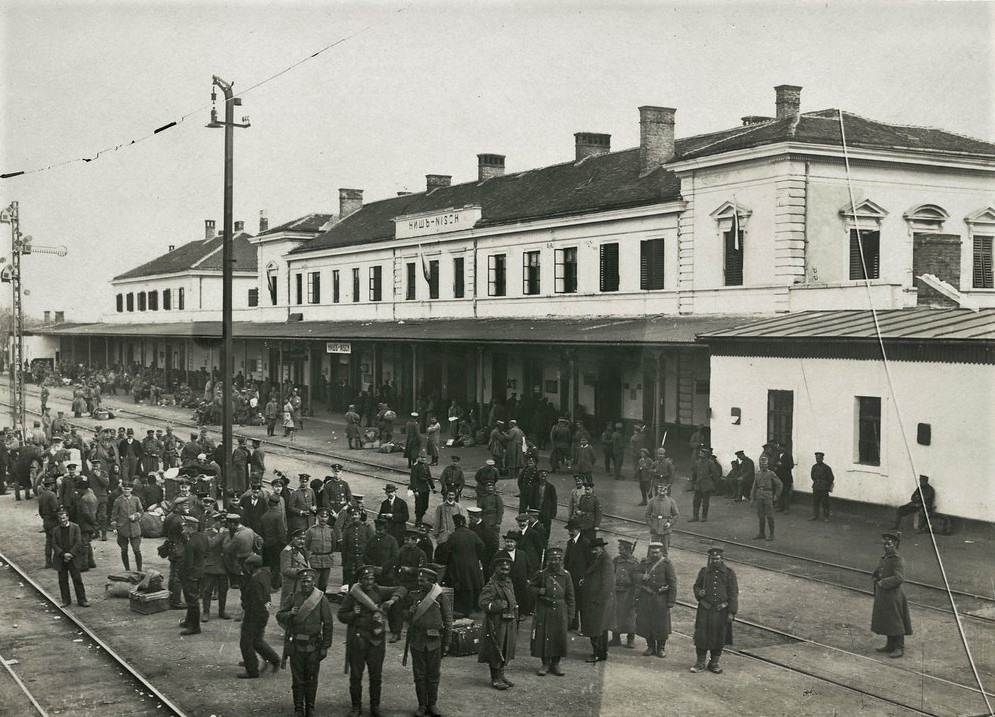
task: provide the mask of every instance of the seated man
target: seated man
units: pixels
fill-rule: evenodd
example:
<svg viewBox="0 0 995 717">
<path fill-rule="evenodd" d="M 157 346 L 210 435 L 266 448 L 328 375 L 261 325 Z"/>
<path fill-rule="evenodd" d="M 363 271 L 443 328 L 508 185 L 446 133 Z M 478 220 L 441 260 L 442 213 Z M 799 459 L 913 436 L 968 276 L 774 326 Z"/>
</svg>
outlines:
<svg viewBox="0 0 995 717">
<path fill-rule="evenodd" d="M 919 488 L 912 493 L 910 502 L 897 508 L 893 530 L 899 530 L 903 516 L 911 514 L 916 514 L 923 516 L 918 531 L 923 533 L 926 529 L 925 513 L 932 517 L 935 511 L 935 489 L 929 485 L 929 476 L 919 475 Z"/>
</svg>

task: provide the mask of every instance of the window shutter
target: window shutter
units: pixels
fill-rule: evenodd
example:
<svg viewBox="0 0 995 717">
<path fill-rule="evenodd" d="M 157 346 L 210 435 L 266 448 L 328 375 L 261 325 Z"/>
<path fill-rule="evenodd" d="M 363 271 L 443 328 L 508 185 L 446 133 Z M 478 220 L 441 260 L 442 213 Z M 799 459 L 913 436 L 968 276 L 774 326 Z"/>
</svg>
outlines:
<svg viewBox="0 0 995 717">
<path fill-rule="evenodd" d="M 248 289 L 248 307 L 254 307 L 258 306 L 259 291 L 258 288 Z M 164 304 L 168 303 L 164 299 Z M 164 306 L 164 308 L 168 308 L 168 306 Z"/>
<path fill-rule="evenodd" d="M 973 241 L 973 288 L 995 288 L 993 273 L 993 236 L 974 236 Z"/>
<path fill-rule="evenodd" d="M 664 239 L 659 239 L 641 241 L 640 288 L 644 290 L 664 289 Z"/>
<path fill-rule="evenodd" d="M 610 243 L 608 244 L 602 244 L 600 248 L 600 290 L 603 292 L 610 292 L 619 290 L 619 243 Z"/>
<path fill-rule="evenodd" d="M 316 304 L 320 303 L 320 272 L 313 272 L 313 299 L 312 303 Z"/>
</svg>

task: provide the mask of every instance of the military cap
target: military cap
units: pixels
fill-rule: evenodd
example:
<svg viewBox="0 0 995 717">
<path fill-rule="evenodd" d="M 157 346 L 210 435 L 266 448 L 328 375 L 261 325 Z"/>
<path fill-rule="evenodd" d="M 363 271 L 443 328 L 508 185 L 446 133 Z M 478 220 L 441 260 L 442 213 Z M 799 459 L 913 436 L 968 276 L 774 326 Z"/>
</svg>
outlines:
<svg viewBox="0 0 995 717">
<path fill-rule="evenodd" d="M 492 459 L 487 459 L 485 462 L 485 464 L 489 466 L 493 466 L 495 465 L 495 461 Z"/>
<path fill-rule="evenodd" d="M 69 463 L 65 465 L 68 470 L 73 470 L 77 468 L 78 468 L 78 464 L 74 463 Z"/>
<path fill-rule="evenodd" d="M 635 540 L 627 538 L 619 538 L 617 542 L 620 545 L 627 545 L 631 547 L 635 545 Z"/>
<path fill-rule="evenodd" d="M 357 579 L 368 576 L 376 576 L 376 570 L 375 566 L 369 565 L 364 565 L 357 570 Z"/>
<path fill-rule="evenodd" d="M 745 451 L 741 449 L 735 452 L 736 455 L 741 456 L 745 456 Z"/>
<path fill-rule="evenodd" d="M 58 482 L 53 475 L 47 474 L 43 480 L 43 485 L 52 485 Z"/>
<path fill-rule="evenodd" d="M 594 485 L 594 481 L 592 477 L 586 477 L 584 480 L 584 487 L 589 487 L 593 488 L 595 484 Z"/>
<path fill-rule="evenodd" d="M 191 483 L 189 476 L 185 475 L 180 475 L 176 477 L 176 482 L 181 485 L 190 485 Z"/>
<path fill-rule="evenodd" d="M 344 467 L 340 464 L 338 463 L 334 463 L 329 466 L 334 470 L 342 470 L 343 468 Z"/>
<path fill-rule="evenodd" d="M 250 488 L 254 490 L 257 489 L 262 489 L 263 486 L 261 481 L 254 481 L 250 484 Z"/>
<path fill-rule="evenodd" d="M 132 428 L 128 428 L 126 431 L 126 435 L 134 435 L 134 429 Z"/>
<path fill-rule="evenodd" d="M 457 462 L 461 460 L 461 457 L 458 455 L 451 455 L 451 460 L 455 462 Z"/>
<path fill-rule="evenodd" d="M 568 419 L 565 417 L 560 417 L 556 420 L 559 422 L 568 422 Z"/>
<path fill-rule="evenodd" d="M 410 416 L 414 418 L 420 417 L 419 416 L 418 412 L 411 412 Z"/>
<path fill-rule="evenodd" d="M 67 515 L 68 517 L 68 511 L 64 506 L 60 506 L 57 510 L 57 515 Z"/>
<path fill-rule="evenodd" d="M 438 579 L 438 571 L 431 566 L 427 565 L 418 569 L 418 575 L 421 576 L 426 577 L 434 582 Z"/>
<path fill-rule="evenodd" d="M 417 459 L 419 463 L 426 463 L 430 460 L 429 459 L 427 455 L 419 455 Z"/>
<path fill-rule="evenodd" d="M 721 547 L 716 546 L 709 548 L 707 552 L 710 556 L 714 555 L 716 556 L 720 556 L 724 553 L 724 549 Z"/>
<path fill-rule="evenodd" d="M 464 509 L 469 513 L 474 514 L 483 513 L 482 508 L 475 506 L 468 506 Z"/>
<path fill-rule="evenodd" d="M 385 492 L 396 492 L 397 488 L 394 484 L 389 483 L 384 488 Z"/>
<path fill-rule="evenodd" d="M 291 539 L 298 537 L 303 537 L 307 530 L 302 528 L 294 531 L 289 534 Z"/>
<path fill-rule="evenodd" d="M 549 471 L 543 469 L 538 471 L 538 476 L 544 478 L 548 477 L 549 473 Z"/>
<path fill-rule="evenodd" d="M 405 532 L 405 538 L 417 539 L 421 537 L 421 531 L 414 529 L 407 529 Z"/>
<path fill-rule="evenodd" d="M 900 542 L 900 533 L 894 532 L 886 532 L 881 534 L 882 540 L 891 540 L 895 542 Z"/>
<path fill-rule="evenodd" d="M 529 517 L 526 513 L 520 513 L 515 517 L 515 521 L 518 522 L 523 522 L 528 521 Z"/>
<path fill-rule="evenodd" d="M 362 502 L 364 499 L 364 495 L 355 493 L 353 493 L 352 496 L 353 500 L 357 502 Z"/>
<path fill-rule="evenodd" d="M 312 578 L 316 576 L 316 571 L 312 568 L 308 567 L 304 567 L 297 570 L 297 580 L 310 575 Z"/>
<path fill-rule="evenodd" d="M 199 519 L 195 516 L 190 515 L 182 517 L 185 524 L 199 525 Z"/>
<path fill-rule="evenodd" d="M 539 510 L 535 508 L 528 508 L 526 511 L 527 516 L 530 517 L 534 516 L 538 516 L 539 512 Z"/>
<path fill-rule="evenodd" d="M 196 432 L 191 432 L 190 435 L 191 439 L 197 439 L 199 436 L 200 435 Z"/>
<path fill-rule="evenodd" d="M 546 553 L 547 557 L 554 555 L 563 555 L 564 549 L 558 546 L 554 546 L 546 549 Z"/>
<path fill-rule="evenodd" d="M 253 438 L 252 440 L 251 438 L 251 442 L 254 446 L 258 446 L 261 445 L 261 440 L 257 438 Z"/>
<path fill-rule="evenodd" d="M 228 512 L 224 516 L 226 520 L 240 522 L 241 520 L 241 515 L 237 513 L 233 512 Z"/>
<path fill-rule="evenodd" d="M 650 548 L 658 548 L 662 549 L 664 548 L 664 544 L 662 542 L 654 541 L 648 544 L 649 549 Z"/>
<path fill-rule="evenodd" d="M 589 543 L 589 548 L 602 547 L 606 547 L 607 543 L 600 537 L 597 537 Z"/>
<path fill-rule="evenodd" d="M 304 473 L 300 473 L 298 477 L 299 477 L 299 480 L 308 480 L 311 478 L 310 474 Z"/>
<path fill-rule="evenodd" d="M 619 429 L 623 428 L 623 424 L 620 422 L 616 422 L 614 425 L 614 427 Z"/>
<path fill-rule="evenodd" d="M 147 435 L 152 436 L 154 436 L 155 432 L 154 429 L 148 429 L 147 431 Z"/>
<path fill-rule="evenodd" d="M 270 494 L 268 498 L 268 503 L 274 505 L 279 504 L 281 500 L 280 496 L 276 494 Z"/>
<path fill-rule="evenodd" d="M 207 460 L 207 456 L 206 453 L 202 453 L 198 454 L 197 459 L 198 461 L 203 462 Z"/>
<path fill-rule="evenodd" d="M 258 567 L 263 565 L 263 560 L 261 556 L 254 553 L 245 558 L 244 564 L 246 566 L 254 566 Z"/>
<path fill-rule="evenodd" d="M 507 422 L 511 425 L 517 425 L 517 420 L 515 419 L 511 419 Z"/>
<path fill-rule="evenodd" d="M 191 503 L 193 501 L 193 497 L 189 496 L 177 496 L 173 501 L 173 506 L 174 508 L 187 503 Z"/>
<path fill-rule="evenodd" d="M 424 521 L 417 526 L 419 533 L 428 533 L 431 527 L 430 523 Z"/>
<path fill-rule="evenodd" d="M 496 425 L 504 425 L 504 421 L 500 420 L 498 420 L 497 422 L 496 420 Z"/>
<path fill-rule="evenodd" d="M 52 439 L 53 442 L 61 442 L 63 441 L 63 437 L 58 435 L 54 435 Z"/>
<path fill-rule="evenodd" d="M 317 514 L 321 515 L 330 516 L 330 508 L 323 506 L 317 509 Z M 271 500 L 273 498 L 278 496 L 271 496 Z"/>
<path fill-rule="evenodd" d="M 247 438 L 244 436 L 240 436 L 236 439 L 238 444 L 243 444 L 247 443 Z"/>
<path fill-rule="evenodd" d="M 516 530 L 509 530 L 503 537 L 507 540 L 521 541 L 522 537 L 523 537 L 521 532 Z"/>
<path fill-rule="evenodd" d="M 387 519 L 381 516 L 378 516 L 374 521 L 376 525 L 387 525 L 388 521 Z"/>
<path fill-rule="evenodd" d="M 815 451 L 814 455 L 817 456 L 824 456 L 825 454 L 824 452 L 820 451 Z"/>
<path fill-rule="evenodd" d="M 495 565 L 503 563 L 512 564 L 513 562 L 510 556 L 506 553 L 500 550 L 494 557 L 492 561 L 493 565 Z"/>
</svg>

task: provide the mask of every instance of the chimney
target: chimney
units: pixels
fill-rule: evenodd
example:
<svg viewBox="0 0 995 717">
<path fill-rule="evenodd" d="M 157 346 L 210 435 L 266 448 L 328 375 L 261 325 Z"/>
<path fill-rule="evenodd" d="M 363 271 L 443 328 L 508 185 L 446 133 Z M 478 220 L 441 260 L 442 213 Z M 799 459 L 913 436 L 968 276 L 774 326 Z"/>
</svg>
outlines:
<svg viewBox="0 0 995 717">
<path fill-rule="evenodd" d="M 675 136 L 674 131 L 676 109 L 670 108 L 650 106 L 639 107 L 640 117 L 640 162 L 641 176 L 650 173 L 661 165 L 673 159 L 675 151 Z"/>
<path fill-rule="evenodd" d="M 65 311 L 55 311 L 54 313 L 55 323 L 59 324 L 65 322 Z"/>
<path fill-rule="evenodd" d="M 440 175 L 430 174 L 426 176 L 426 191 L 429 192 L 442 187 L 447 187 L 451 185 L 451 175 Z"/>
<path fill-rule="evenodd" d="M 51 311 L 44 311 L 43 314 L 43 324 L 47 324 L 51 323 Z"/>
<path fill-rule="evenodd" d="M 574 133 L 575 141 L 576 160 L 579 161 L 587 157 L 610 153 L 610 144 L 611 134 L 606 134 L 583 132 Z"/>
<path fill-rule="evenodd" d="M 169 245 L 168 246 L 168 252 L 171 252 L 175 250 L 175 245 L 171 244 Z"/>
<path fill-rule="evenodd" d="M 268 220 L 265 210 L 260 210 L 259 217 L 259 233 L 262 233 L 268 230 Z"/>
<path fill-rule="evenodd" d="M 778 120 L 794 118 L 798 116 L 800 112 L 800 94 L 802 89 L 800 86 L 784 85 L 775 86 L 776 100 L 776 117 Z"/>
<path fill-rule="evenodd" d="M 363 204 L 363 189 L 339 188 L 339 220 L 344 219 L 362 208 Z"/>
<path fill-rule="evenodd" d="M 482 181 L 491 178 L 503 176 L 505 172 L 505 156 L 496 154 L 478 154 L 478 181 Z"/>
<path fill-rule="evenodd" d="M 207 219 L 205 222 L 205 241 L 211 240 L 215 235 L 215 220 L 211 219 Z"/>
<path fill-rule="evenodd" d="M 244 231 L 244 221 L 234 221 L 233 234 L 240 233 Z"/>
</svg>

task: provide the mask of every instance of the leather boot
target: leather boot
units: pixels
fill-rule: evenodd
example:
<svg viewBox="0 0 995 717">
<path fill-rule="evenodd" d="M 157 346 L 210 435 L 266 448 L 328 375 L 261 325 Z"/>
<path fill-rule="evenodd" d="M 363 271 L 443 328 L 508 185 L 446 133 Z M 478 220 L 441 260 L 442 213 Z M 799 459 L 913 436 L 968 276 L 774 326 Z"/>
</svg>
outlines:
<svg viewBox="0 0 995 717">
<path fill-rule="evenodd" d="M 719 658 L 713 658 L 708 664 L 707 669 L 712 672 L 716 674 L 722 674 L 723 670 L 719 664 Z"/>
<path fill-rule="evenodd" d="M 655 641 L 647 640 L 647 647 L 643 654 L 644 657 L 653 656 L 655 653 L 656 649 L 655 645 Z"/>
<path fill-rule="evenodd" d="M 704 659 L 699 658 L 694 665 L 690 668 L 690 672 L 695 673 L 702 672 L 706 670 L 706 665 Z"/>
<path fill-rule="evenodd" d="M 621 647 L 622 643 L 621 640 L 620 633 L 614 632 L 612 637 L 610 641 L 608 642 L 607 647 Z"/>
<path fill-rule="evenodd" d="M 140 553 L 135 556 L 136 570 L 138 572 L 142 572 L 142 557 Z"/>
<path fill-rule="evenodd" d="M 633 633 L 629 633 L 624 647 L 630 649 L 634 649 L 635 645 L 635 636 Z"/>
<path fill-rule="evenodd" d="M 499 672 L 499 679 L 508 687 L 513 687 L 514 683 L 505 676 L 504 669 L 500 669 Z"/>
</svg>

